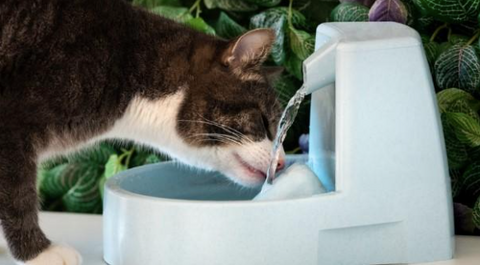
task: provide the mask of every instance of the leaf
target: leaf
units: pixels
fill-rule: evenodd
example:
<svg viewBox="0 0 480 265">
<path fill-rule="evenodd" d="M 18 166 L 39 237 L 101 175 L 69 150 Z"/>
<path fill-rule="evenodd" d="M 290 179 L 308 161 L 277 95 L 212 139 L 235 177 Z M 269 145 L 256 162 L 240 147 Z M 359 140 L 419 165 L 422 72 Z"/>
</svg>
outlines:
<svg viewBox="0 0 480 265">
<path fill-rule="evenodd" d="M 458 87 L 458 88 L 473 92 L 480 86 L 480 64 L 478 56 L 476 55 L 474 47 L 470 45 L 466 46 L 463 44 L 455 44 L 440 55 L 435 63 L 435 76 L 438 86 L 442 89 L 454 87 Z"/>
<path fill-rule="evenodd" d="M 126 166 L 121 163 L 121 160 L 119 156 L 115 154 L 111 156 L 105 166 L 105 168 L 104 175 L 106 179 L 108 179 L 118 173 L 127 169 Z"/>
<path fill-rule="evenodd" d="M 164 161 L 162 158 L 154 154 L 152 154 L 148 156 L 145 160 L 145 164 L 153 164 L 158 163 Z"/>
<path fill-rule="evenodd" d="M 189 20 L 193 19 L 193 16 L 189 13 L 187 8 L 181 7 L 160 6 L 152 9 L 150 11 L 155 14 L 174 20 L 178 22 L 183 23 Z"/>
<path fill-rule="evenodd" d="M 447 41 L 447 42 L 440 43 L 438 52 L 440 53 L 438 54 L 441 54 L 452 47 L 452 44 L 451 43 Z"/>
<path fill-rule="evenodd" d="M 476 198 L 472 201 L 475 202 L 476 200 L 480 195 L 480 161 L 475 161 L 467 168 L 461 178 L 462 178 L 463 187 L 462 188 L 462 193 L 467 196 L 471 198 Z"/>
<path fill-rule="evenodd" d="M 420 15 L 419 12 L 411 0 L 406 0 L 408 1 L 402 1 L 406 8 L 407 14 L 406 26 L 407 25 L 414 27 Z"/>
<path fill-rule="evenodd" d="M 299 88 L 295 82 L 294 77 L 290 74 L 282 74 L 278 80 L 273 84 L 273 86 L 277 92 L 278 98 L 283 107 L 285 107 L 290 99 L 294 96 L 296 92 Z"/>
<path fill-rule="evenodd" d="M 229 11 L 236 11 L 240 12 L 251 11 L 255 11 L 258 7 L 257 5 L 241 0 L 204 0 L 205 5 L 208 9 L 212 9 L 217 8 Z"/>
<path fill-rule="evenodd" d="M 181 6 L 181 4 L 180 0 L 133 0 L 132 3 L 132 4 L 142 6 L 148 9 L 150 9 L 157 6 Z"/>
<path fill-rule="evenodd" d="M 453 45 L 456 44 L 464 44 L 468 42 L 469 38 L 469 37 L 462 35 L 455 34 L 451 34 L 448 41 Z"/>
<path fill-rule="evenodd" d="M 69 157 L 68 160 L 71 163 L 89 163 L 97 165 L 104 165 L 108 160 L 110 156 L 117 151 L 109 144 L 104 142 L 96 146 L 81 150 L 77 153 Z"/>
<path fill-rule="evenodd" d="M 433 17 L 438 20 L 446 22 L 462 22 L 470 20 L 477 16 L 480 10 L 480 0 L 414 0 L 414 3 L 422 9 L 424 13 Z"/>
<path fill-rule="evenodd" d="M 407 20 L 408 14 L 406 7 L 400 0 L 376 0 L 369 12 L 369 21 L 392 21 L 404 24 L 406 24 Z"/>
<path fill-rule="evenodd" d="M 250 22 L 251 28 L 269 28 L 273 29 L 276 35 L 276 38 L 272 46 L 271 55 L 274 62 L 278 65 L 284 64 L 286 56 L 285 45 L 285 31 L 287 24 L 287 15 L 279 12 L 273 11 L 273 13 L 271 9 L 251 17 Z"/>
<path fill-rule="evenodd" d="M 472 118 L 478 123 L 480 123 L 480 117 L 477 111 L 474 110 L 468 102 L 469 101 L 463 100 L 457 100 L 447 108 L 448 113 L 449 112 L 458 113 L 462 113 L 467 115 Z"/>
<path fill-rule="evenodd" d="M 480 161 L 480 146 L 478 146 L 476 147 L 470 148 L 468 151 L 469 159 L 472 161 Z"/>
<path fill-rule="evenodd" d="M 40 179 L 38 179 L 39 183 L 39 187 L 40 193 L 48 197 L 53 197 L 53 198 L 61 196 L 67 192 L 70 187 L 68 184 L 69 182 L 62 178 L 62 174 L 66 168 L 67 168 L 68 164 L 63 164 L 55 167 L 49 170 L 40 170 Z"/>
<path fill-rule="evenodd" d="M 471 147 L 480 146 L 480 125 L 478 121 L 466 114 L 462 113 L 444 113 L 449 121 L 454 127 L 455 133 L 458 139 L 463 143 Z"/>
<path fill-rule="evenodd" d="M 415 29 L 416 29 L 419 31 L 428 31 L 428 29 L 434 25 L 435 21 L 433 17 L 426 16 L 423 16 L 416 18 L 413 25 Z"/>
<path fill-rule="evenodd" d="M 311 27 L 311 23 L 309 23 L 304 15 L 300 12 L 298 10 L 292 9 L 292 18 L 291 16 L 292 24 L 293 26 L 298 29 L 307 29 Z M 271 17 L 272 19 L 275 18 L 283 17 L 287 18 L 289 13 L 289 9 L 286 7 L 277 7 L 273 8 L 270 8 L 259 14 L 264 14 L 264 16 Z M 251 25 L 253 25 L 252 22 L 251 20 Z M 253 27 L 256 28 L 258 27 Z"/>
<path fill-rule="evenodd" d="M 301 80 L 303 80 L 303 61 L 294 54 L 292 53 L 290 53 L 284 65 L 288 72 L 290 73 L 298 79 Z"/>
<path fill-rule="evenodd" d="M 466 147 L 463 143 L 458 140 L 456 135 L 454 126 L 451 123 L 446 114 L 442 114 L 441 117 L 443 127 L 444 137 L 446 148 L 448 160 L 448 164 L 450 169 L 457 169 L 463 167 L 468 161 L 468 155 Z"/>
<path fill-rule="evenodd" d="M 429 64 L 431 71 L 432 69 L 433 71 L 435 62 L 439 54 L 440 45 L 437 43 L 433 41 L 429 41 L 425 43 L 423 43 L 423 44 L 425 51 L 426 57 Z"/>
<path fill-rule="evenodd" d="M 476 202 L 473 208 L 472 218 L 473 222 L 478 230 L 479 228 L 480 230 L 480 197 L 479 197 Z"/>
<path fill-rule="evenodd" d="M 215 24 L 215 30 L 219 36 L 220 36 L 227 39 L 232 39 L 236 37 L 241 35 L 247 31 L 244 27 L 240 25 L 232 19 L 225 13 L 224 12 L 220 12 L 219 18 Z"/>
<path fill-rule="evenodd" d="M 101 171 L 97 168 L 88 168 L 80 177 L 77 183 L 63 196 L 62 200 L 67 210 L 73 212 L 78 212 L 89 213 L 97 211 L 102 208 L 101 207 L 102 202 L 100 193 L 98 189 L 98 185 L 100 178 Z"/>
<path fill-rule="evenodd" d="M 454 112 L 456 111 L 451 111 L 450 107 L 458 101 L 461 100 L 468 102 L 470 106 L 475 106 L 475 103 L 478 102 L 471 94 L 463 90 L 455 88 L 450 88 L 441 91 L 437 93 L 437 99 L 439 108 L 442 113 L 448 111 L 446 110 L 450 110 L 450 112 Z"/>
<path fill-rule="evenodd" d="M 374 3 L 377 0 L 340 0 L 340 3 L 357 3 L 363 5 L 367 7 L 371 7 Z"/>
<path fill-rule="evenodd" d="M 272 7 L 277 5 L 282 1 L 280 0 L 246 0 L 246 1 L 260 6 L 267 7 Z"/>
<path fill-rule="evenodd" d="M 197 18 L 193 18 L 189 20 L 185 21 L 185 24 L 194 29 L 201 32 L 212 35 L 215 35 L 215 30 L 202 19 L 203 18 L 198 17 Z"/>
<path fill-rule="evenodd" d="M 290 46 L 292 50 L 297 56 L 300 60 L 304 60 L 313 53 L 315 44 L 315 40 L 313 36 L 306 32 L 301 30 L 298 30 L 294 28 L 289 28 L 289 34 Z"/>
<path fill-rule="evenodd" d="M 309 7 L 311 3 L 311 0 L 297 0 L 293 1 L 293 8 L 297 10 L 303 10 Z"/>
<path fill-rule="evenodd" d="M 461 176 L 463 172 L 459 169 L 450 169 L 449 172 L 450 177 L 451 181 L 452 189 L 452 197 L 455 198 L 460 194 L 461 189 L 463 185 L 461 182 Z"/>
<path fill-rule="evenodd" d="M 369 9 L 366 7 L 357 3 L 342 3 L 333 9 L 330 16 L 332 21 L 339 22 L 357 22 L 368 21 L 368 15 Z"/>
</svg>

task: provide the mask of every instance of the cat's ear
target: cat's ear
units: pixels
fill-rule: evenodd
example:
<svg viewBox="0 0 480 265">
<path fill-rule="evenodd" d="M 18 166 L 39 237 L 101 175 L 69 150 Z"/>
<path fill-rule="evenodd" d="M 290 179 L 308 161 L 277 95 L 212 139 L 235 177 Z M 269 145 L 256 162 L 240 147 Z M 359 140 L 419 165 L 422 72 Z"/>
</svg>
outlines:
<svg viewBox="0 0 480 265">
<path fill-rule="evenodd" d="M 262 69 L 266 77 L 270 84 L 272 84 L 276 82 L 280 77 L 283 71 L 284 71 L 284 67 L 278 66 L 263 66 Z"/>
<path fill-rule="evenodd" d="M 267 59 L 275 38 L 275 34 L 273 30 L 269 29 L 256 29 L 247 32 L 241 36 L 230 42 L 222 57 L 222 60 L 225 65 L 235 67 L 239 67 L 246 66 L 244 67 L 260 65 Z"/>
</svg>

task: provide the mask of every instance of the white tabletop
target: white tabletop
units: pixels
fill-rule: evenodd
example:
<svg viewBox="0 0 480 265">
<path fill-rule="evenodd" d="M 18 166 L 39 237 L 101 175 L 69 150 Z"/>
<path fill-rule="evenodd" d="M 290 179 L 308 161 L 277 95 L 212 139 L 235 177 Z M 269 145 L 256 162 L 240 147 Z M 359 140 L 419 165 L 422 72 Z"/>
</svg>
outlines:
<svg viewBox="0 0 480 265">
<path fill-rule="evenodd" d="M 102 256 L 102 219 L 101 215 L 72 214 L 64 213 L 52 213 L 44 212 L 40 214 L 40 223 L 45 232 L 52 241 L 65 243 L 77 249 L 82 255 L 84 261 L 83 265 L 105 265 Z M 447 261 L 430 263 L 425 263 L 424 265 L 480 265 L 480 237 L 466 236 L 456 236 L 456 250 L 455 259 Z M 6 243 L 0 233 L 0 265 L 15 265 L 8 252 Z"/>
</svg>

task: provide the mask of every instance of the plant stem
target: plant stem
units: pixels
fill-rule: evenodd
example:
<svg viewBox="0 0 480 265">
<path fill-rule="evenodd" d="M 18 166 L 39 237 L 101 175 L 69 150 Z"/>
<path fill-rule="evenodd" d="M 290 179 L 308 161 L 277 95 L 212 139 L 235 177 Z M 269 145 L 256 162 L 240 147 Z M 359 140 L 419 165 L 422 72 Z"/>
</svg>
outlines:
<svg viewBox="0 0 480 265">
<path fill-rule="evenodd" d="M 290 28 L 293 28 L 292 17 L 293 0 L 289 0 L 288 14 L 287 21 L 288 19 L 288 24 Z"/>
<path fill-rule="evenodd" d="M 200 6 L 201 2 L 201 0 L 196 0 L 194 4 L 191 7 L 188 12 L 188 13 L 192 13 L 195 9 L 196 12 L 195 17 L 198 18 L 201 12 Z"/>
<path fill-rule="evenodd" d="M 294 154 L 300 151 L 302 149 L 299 147 L 298 147 L 293 150 L 285 152 L 288 154 Z"/>
<path fill-rule="evenodd" d="M 432 43 L 441 30 L 446 28 L 449 27 L 448 23 L 446 23 L 436 29 L 432 35 L 430 39 L 430 43 L 431 41 Z"/>
<path fill-rule="evenodd" d="M 480 35 L 480 30 L 477 30 L 476 34 L 469 39 L 469 41 L 464 45 L 466 46 L 471 45 Z"/>
<path fill-rule="evenodd" d="M 130 150 L 126 159 L 125 165 L 128 169 L 129 167 L 131 158 L 135 150 L 133 146 Z"/>
</svg>

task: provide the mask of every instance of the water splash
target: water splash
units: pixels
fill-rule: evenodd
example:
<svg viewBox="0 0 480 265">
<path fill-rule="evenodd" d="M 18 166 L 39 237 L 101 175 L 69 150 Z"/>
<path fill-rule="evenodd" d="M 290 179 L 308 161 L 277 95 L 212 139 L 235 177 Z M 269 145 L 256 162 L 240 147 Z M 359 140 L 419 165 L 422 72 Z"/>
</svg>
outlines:
<svg viewBox="0 0 480 265">
<path fill-rule="evenodd" d="M 302 86 L 290 100 L 287 105 L 281 117 L 280 121 L 278 125 L 277 132 L 273 145 L 270 162 L 265 182 L 262 188 L 262 192 L 268 189 L 273 180 L 277 166 L 278 157 L 279 153 L 279 149 L 282 145 L 285 138 L 288 130 L 292 125 L 298 112 L 300 105 L 307 93 L 306 86 Z"/>
</svg>

